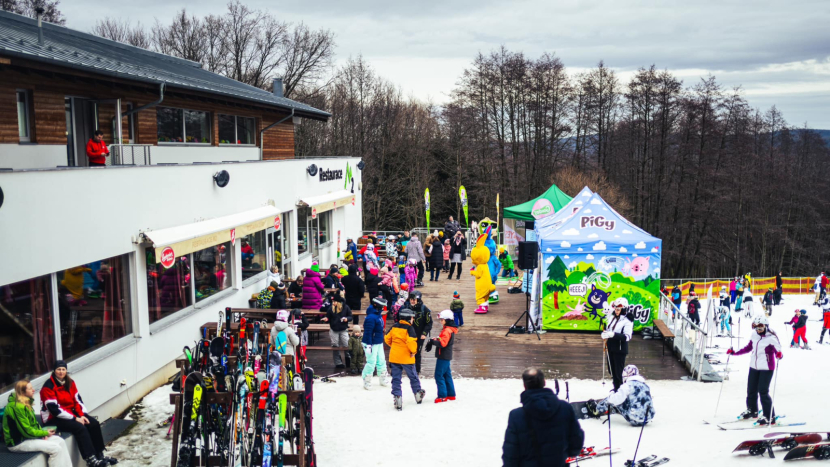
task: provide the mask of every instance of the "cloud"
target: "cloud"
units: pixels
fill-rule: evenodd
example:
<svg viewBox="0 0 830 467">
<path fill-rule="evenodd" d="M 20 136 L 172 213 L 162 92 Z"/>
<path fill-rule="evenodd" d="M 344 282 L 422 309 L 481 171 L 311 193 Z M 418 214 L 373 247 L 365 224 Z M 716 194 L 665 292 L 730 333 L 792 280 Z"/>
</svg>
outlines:
<svg viewBox="0 0 830 467">
<path fill-rule="evenodd" d="M 621 232 L 624 234 L 632 234 L 632 231 L 625 229 Z"/>
<path fill-rule="evenodd" d="M 654 274 L 659 274 L 660 272 L 660 268 L 655 268 L 653 271 Z"/>
<path fill-rule="evenodd" d="M 625 253 L 629 251 L 624 247 L 620 247 L 618 252 Z"/>
<path fill-rule="evenodd" d="M 576 267 L 577 266 L 577 262 L 575 260 L 568 265 L 569 270 L 570 269 L 572 269 Z"/>
<path fill-rule="evenodd" d="M 586 209 L 585 208 L 584 213 L 588 214 L 592 212 L 592 210 L 590 209 Z"/>
<path fill-rule="evenodd" d="M 593 250 L 596 251 L 603 251 L 607 249 L 606 244 L 602 241 L 600 241 L 593 246 Z"/>
<path fill-rule="evenodd" d="M 604 207 L 601 209 L 604 211 L 608 211 L 608 208 Z"/>
<path fill-rule="evenodd" d="M 576 250 L 578 250 L 578 252 L 582 252 L 583 250 L 584 249 L 580 247 Z"/>
<path fill-rule="evenodd" d="M 594 233 L 593 233 L 588 236 L 589 239 L 597 238 L 599 237 L 598 234 Z"/>
<path fill-rule="evenodd" d="M 569 259 L 569 257 L 570 256 L 566 255 L 562 258 L 567 259 Z"/>
<path fill-rule="evenodd" d="M 651 252 L 655 252 L 654 253 L 658 252 L 658 248 L 657 247 L 653 247 L 651 250 Z"/>
<path fill-rule="evenodd" d="M 592 194 L 586 191 L 582 192 L 581 196 L 584 197 L 591 197 L 592 195 Z"/>
<path fill-rule="evenodd" d="M 573 203 L 576 205 L 583 205 L 583 202 L 580 200 L 578 200 Z"/>
<path fill-rule="evenodd" d="M 600 205 L 603 203 L 598 199 L 592 199 L 590 203 L 590 204 L 595 205 Z"/>
<path fill-rule="evenodd" d="M 620 238 L 620 236 L 618 235 L 614 235 L 614 238 Z"/>
<path fill-rule="evenodd" d="M 550 264 L 554 261 L 554 257 L 552 256 L 547 256 L 549 257 L 545 260 L 545 264 Z"/>
<path fill-rule="evenodd" d="M 571 246 L 571 244 L 570 243 L 566 241 L 562 241 L 560 244 L 560 247 L 563 248 L 570 248 Z"/>
<path fill-rule="evenodd" d="M 562 233 L 563 236 L 577 236 L 579 235 L 579 231 L 573 228 L 567 230 Z"/>
<path fill-rule="evenodd" d="M 645 249 L 646 247 L 646 246 L 645 242 L 641 241 L 636 244 L 635 245 L 635 249 Z"/>
<path fill-rule="evenodd" d="M 591 260 L 595 259 L 595 258 L 592 254 L 588 254 L 586 257 L 586 259 Z"/>
<path fill-rule="evenodd" d="M 636 257 L 639 255 L 636 253 L 632 253 L 633 258 L 634 257 Z"/>
<path fill-rule="evenodd" d="M 547 248 L 546 251 L 548 252 L 552 252 L 552 249 L 551 248 Z"/>
</svg>

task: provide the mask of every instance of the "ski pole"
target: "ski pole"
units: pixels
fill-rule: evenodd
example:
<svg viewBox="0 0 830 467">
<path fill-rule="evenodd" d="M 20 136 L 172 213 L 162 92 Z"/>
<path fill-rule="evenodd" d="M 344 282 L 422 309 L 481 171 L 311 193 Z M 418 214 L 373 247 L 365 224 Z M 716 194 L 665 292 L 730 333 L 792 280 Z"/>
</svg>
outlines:
<svg viewBox="0 0 830 467">
<path fill-rule="evenodd" d="M 607 420 L 608 426 L 609 444 L 609 467 L 613 467 L 613 455 L 610 454 L 611 453 L 613 452 L 612 448 L 611 435 L 611 410 L 609 406 L 608 409 L 608 416 Z"/>
<path fill-rule="evenodd" d="M 647 407 L 644 420 L 641 428 L 641 432 L 639 436 L 637 445 L 635 449 L 634 457 L 631 461 L 631 466 L 636 466 L 636 458 L 644 429 L 644 428 L 647 423 L 650 407 Z M 610 427 L 610 422 L 609 424 L 609 429 Z"/>
<path fill-rule="evenodd" d="M 717 401 L 715 411 L 713 417 L 716 417 L 718 412 L 719 402 L 721 398 L 722 393 L 724 384 L 725 381 L 728 376 L 728 369 L 729 361 L 731 357 L 731 353 L 727 356 L 727 360 L 725 369 L 724 374 L 722 378 L 722 382 Z"/>
<path fill-rule="evenodd" d="M 773 386 L 773 390 L 771 402 L 770 415 L 771 419 L 769 421 L 768 428 L 768 432 L 770 432 L 773 424 L 775 420 L 774 406 L 775 396 L 777 385 L 777 378 L 780 371 L 780 358 L 778 361 L 779 365 L 776 366 Z"/>
</svg>

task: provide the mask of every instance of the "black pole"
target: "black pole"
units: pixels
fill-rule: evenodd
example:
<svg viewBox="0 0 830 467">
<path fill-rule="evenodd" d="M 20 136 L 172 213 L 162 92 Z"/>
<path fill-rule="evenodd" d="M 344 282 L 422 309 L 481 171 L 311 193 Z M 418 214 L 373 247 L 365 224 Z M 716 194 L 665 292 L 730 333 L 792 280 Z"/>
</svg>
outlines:
<svg viewBox="0 0 830 467">
<path fill-rule="evenodd" d="M 647 423 L 650 407 L 647 407 L 645 417 L 638 440 L 633 459 L 631 461 L 631 465 L 632 467 L 636 466 L 636 458 L 644 429 L 644 428 Z"/>
</svg>

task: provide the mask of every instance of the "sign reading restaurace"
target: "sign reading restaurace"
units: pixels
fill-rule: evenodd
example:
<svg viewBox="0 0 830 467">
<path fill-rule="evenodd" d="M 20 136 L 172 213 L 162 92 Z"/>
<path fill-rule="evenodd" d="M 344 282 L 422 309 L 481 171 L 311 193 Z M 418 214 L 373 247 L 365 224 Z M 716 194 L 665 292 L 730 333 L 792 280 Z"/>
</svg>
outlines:
<svg viewBox="0 0 830 467">
<path fill-rule="evenodd" d="M 160 263 L 167 269 L 173 266 L 175 261 L 175 255 L 174 250 L 170 247 L 166 247 L 162 252 L 160 259 Z"/>
<path fill-rule="evenodd" d="M 326 170 L 321 168 L 319 171 L 319 180 L 322 182 L 326 181 L 341 180 L 343 179 L 343 170 L 332 170 L 330 169 Z"/>
</svg>

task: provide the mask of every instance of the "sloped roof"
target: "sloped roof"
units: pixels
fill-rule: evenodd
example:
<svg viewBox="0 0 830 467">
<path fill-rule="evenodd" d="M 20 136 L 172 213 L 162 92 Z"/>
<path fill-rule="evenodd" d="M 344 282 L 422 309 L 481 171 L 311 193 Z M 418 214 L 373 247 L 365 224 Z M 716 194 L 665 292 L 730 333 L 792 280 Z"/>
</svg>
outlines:
<svg viewBox="0 0 830 467">
<path fill-rule="evenodd" d="M 602 253 L 627 254 L 644 253 L 661 254 L 662 241 L 639 228 L 620 215 L 603 200 L 598 193 L 593 193 L 588 201 L 583 207 L 554 229 L 543 229 L 539 238 L 540 250 L 543 254 L 553 254 L 581 251 L 587 253 L 598 252 Z"/>
<path fill-rule="evenodd" d="M 537 238 L 541 238 L 545 230 L 557 228 L 563 222 L 569 218 L 588 203 L 593 193 L 586 185 L 573 199 L 554 214 L 536 220 L 534 227 L 537 233 Z"/>
<path fill-rule="evenodd" d="M 534 218 L 531 214 L 534 204 L 541 199 L 546 199 L 550 201 L 555 211 L 559 212 L 561 208 L 571 201 L 570 197 L 559 189 L 556 185 L 552 185 L 547 191 L 538 197 L 515 206 L 505 207 L 503 218 L 534 221 Z"/>
<path fill-rule="evenodd" d="M 297 116 L 327 120 L 330 114 L 307 105 L 202 69 L 198 63 L 146 50 L 43 21 L 44 45 L 38 46 L 38 29 L 36 20 L 9 12 L 0 11 L 0 54 L 82 70 L 103 75 L 156 84 L 165 83 L 167 88 L 178 88 L 216 94 L 289 110 L 294 109 Z"/>
</svg>

